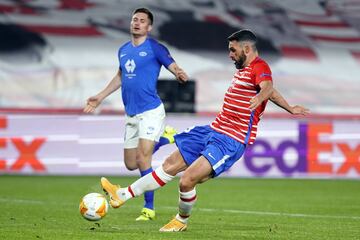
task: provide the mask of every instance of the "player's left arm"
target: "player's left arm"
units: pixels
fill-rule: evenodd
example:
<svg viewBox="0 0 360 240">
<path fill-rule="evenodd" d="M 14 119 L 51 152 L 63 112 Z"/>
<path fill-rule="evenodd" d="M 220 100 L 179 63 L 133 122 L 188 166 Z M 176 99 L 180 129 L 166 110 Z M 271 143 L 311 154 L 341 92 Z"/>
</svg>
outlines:
<svg viewBox="0 0 360 240">
<path fill-rule="evenodd" d="M 251 99 L 250 100 L 250 105 L 249 107 L 251 111 L 255 110 L 262 102 L 270 98 L 271 95 L 273 90 L 273 86 L 272 81 L 268 80 L 264 81 L 261 81 L 259 84 L 260 90 L 258 94 Z"/>
<path fill-rule="evenodd" d="M 173 73 L 176 78 L 180 83 L 184 83 L 188 81 L 188 76 L 184 70 L 178 66 L 176 62 L 172 62 L 168 67 L 168 70 Z"/>
<path fill-rule="evenodd" d="M 176 78 L 179 82 L 184 83 L 188 80 L 188 76 L 184 70 L 178 66 L 174 59 L 172 57 L 169 51 L 163 44 L 159 44 L 158 42 L 152 40 L 151 44 L 155 54 L 159 62 L 167 68 Z"/>
<path fill-rule="evenodd" d="M 285 98 L 274 88 L 273 87 L 273 91 L 269 99 L 275 104 L 281 108 L 285 110 L 291 114 L 296 115 L 307 115 L 310 111 L 310 110 L 300 105 L 295 105 L 293 106 L 289 105 Z"/>
</svg>

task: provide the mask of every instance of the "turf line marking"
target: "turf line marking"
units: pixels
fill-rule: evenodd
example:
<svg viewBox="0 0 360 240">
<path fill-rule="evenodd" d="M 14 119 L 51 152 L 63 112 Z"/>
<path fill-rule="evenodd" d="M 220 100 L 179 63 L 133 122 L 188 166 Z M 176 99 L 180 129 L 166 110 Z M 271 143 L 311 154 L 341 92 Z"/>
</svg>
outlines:
<svg viewBox="0 0 360 240">
<path fill-rule="evenodd" d="M 6 198 L 0 198 L 0 202 L 11 202 L 16 203 L 33 204 L 43 204 L 46 202 L 37 200 L 22 199 Z"/>
<path fill-rule="evenodd" d="M 233 213 L 238 214 L 259 215 L 263 215 L 278 216 L 282 216 L 300 218 L 315 218 L 336 219 L 347 219 L 360 220 L 360 216 L 345 216 L 325 215 L 306 214 L 296 213 L 288 213 L 276 212 L 256 211 L 241 210 L 227 209 L 221 209 L 201 208 L 196 208 L 195 210 L 203 211 L 208 212 L 218 212 Z M 166 207 L 162 206 L 164 207 L 157 207 L 160 208 L 176 209 L 178 208 L 170 207 Z"/>
<path fill-rule="evenodd" d="M 256 211 L 239 210 L 225 209 L 215 209 L 201 208 L 197 210 L 211 212 L 218 212 L 220 211 L 228 213 L 244 214 L 253 215 L 260 215 L 281 216 L 291 217 L 302 218 L 316 218 L 335 219 L 349 219 L 360 220 L 360 216 L 346 216 L 326 215 L 307 214 L 295 213 L 288 213 L 276 212 Z"/>
<path fill-rule="evenodd" d="M 257 215 L 280 216 L 299 218 L 311 218 L 334 219 L 345 219 L 360 220 L 360 216 L 349 216 L 327 215 L 306 214 L 298 213 L 290 213 L 278 212 L 256 211 L 241 210 L 229 209 L 223 209 L 203 208 L 195 208 L 194 210 L 202 211 L 207 212 L 221 212 L 239 214 Z M 0 202 L 9 202 L 25 204 L 43 204 L 47 203 L 46 201 L 36 200 L 24 199 L 4 198 L 0 198 Z M 166 209 L 177 210 L 177 207 L 165 206 L 160 206 L 156 209 Z M 67 205 L 71 206 L 73 205 L 77 205 L 77 203 L 71 204 L 61 203 L 63 204 L 55 203 L 58 205 Z M 133 206 L 129 206 L 126 208 L 138 208 Z"/>
</svg>

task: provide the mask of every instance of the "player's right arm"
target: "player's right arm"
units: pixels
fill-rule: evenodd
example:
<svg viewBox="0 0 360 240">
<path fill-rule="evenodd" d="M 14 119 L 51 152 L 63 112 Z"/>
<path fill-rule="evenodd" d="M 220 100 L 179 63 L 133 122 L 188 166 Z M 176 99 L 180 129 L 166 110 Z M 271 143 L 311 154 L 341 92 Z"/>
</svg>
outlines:
<svg viewBox="0 0 360 240">
<path fill-rule="evenodd" d="M 285 98 L 274 88 L 272 94 L 269 99 L 275 104 L 281 108 L 285 110 L 291 114 L 296 115 L 306 115 L 310 112 L 309 109 L 299 105 L 295 105 L 293 106 L 289 105 Z"/>
<path fill-rule="evenodd" d="M 98 94 L 87 99 L 87 102 L 85 107 L 83 111 L 86 113 L 93 113 L 95 110 L 101 103 L 105 98 L 121 87 L 121 73 L 120 68 L 116 74 L 105 88 L 100 92 Z"/>
</svg>

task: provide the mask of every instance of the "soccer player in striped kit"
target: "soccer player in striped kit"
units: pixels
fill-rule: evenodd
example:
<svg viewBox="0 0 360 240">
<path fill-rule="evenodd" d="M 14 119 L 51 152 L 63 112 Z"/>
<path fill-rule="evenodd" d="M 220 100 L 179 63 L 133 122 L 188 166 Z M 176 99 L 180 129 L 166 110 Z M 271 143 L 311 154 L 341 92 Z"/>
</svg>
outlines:
<svg viewBox="0 0 360 240">
<path fill-rule="evenodd" d="M 161 67 L 164 66 L 181 82 L 186 82 L 188 78 L 187 74 L 177 65 L 167 48 L 154 39 L 147 36 L 152 29 L 153 21 L 153 15 L 148 8 L 139 8 L 134 11 L 130 25 L 131 40 L 122 45 L 118 52 L 119 68 L 116 74 L 107 86 L 100 92 L 96 95 L 89 98 L 83 112 L 92 113 L 99 106 L 104 99 L 120 87 L 122 91 L 122 97 L 125 108 L 125 125 L 124 158 L 125 166 L 130 170 L 134 170 L 139 169 L 141 176 L 145 176 L 153 171 L 151 164 L 152 155 L 160 146 L 168 143 L 172 143 L 173 139 L 174 130 L 166 126 L 164 133 L 165 110 L 160 98 L 157 93 L 156 85 Z M 135 220 L 140 221 L 151 220 L 155 218 L 154 200 L 154 195 L 153 191 L 149 191 L 144 194 L 144 206 L 141 211 L 141 215 Z"/>
<path fill-rule="evenodd" d="M 112 207 L 117 208 L 124 204 L 127 200 L 138 196 L 147 191 L 158 189 L 174 178 L 177 173 L 184 171 L 179 184 L 179 211 L 175 218 L 159 230 L 163 232 L 176 232 L 186 230 L 191 211 L 197 199 L 196 190 L 196 185 L 218 176 L 232 166 L 243 154 L 247 145 L 252 144 L 255 140 L 260 119 L 265 109 L 268 99 L 292 114 L 303 115 L 308 114 L 308 109 L 301 106 L 290 106 L 284 98 L 272 87 L 272 76 L 270 68 L 266 62 L 258 56 L 256 45 L 257 39 L 254 33 L 249 30 L 241 30 L 228 37 L 229 56 L 235 63 L 237 69 L 234 75 L 230 86 L 225 94 L 224 102 L 221 110 L 214 121 L 209 125 L 192 127 L 174 137 L 178 148 L 166 159 L 162 165 L 150 174 L 137 180 L 126 188 L 122 188 L 109 182 L 105 177 L 101 179 L 102 188 L 110 195 L 110 203 Z"/>
</svg>

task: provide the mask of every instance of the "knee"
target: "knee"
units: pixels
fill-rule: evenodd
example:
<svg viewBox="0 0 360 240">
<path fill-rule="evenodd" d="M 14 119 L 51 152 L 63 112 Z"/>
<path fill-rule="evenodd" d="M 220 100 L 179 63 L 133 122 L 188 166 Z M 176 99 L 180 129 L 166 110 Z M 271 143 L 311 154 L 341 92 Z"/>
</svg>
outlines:
<svg viewBox="0 0 360 240">
<path fill-rule="evenodd" d="M 179 187 L 181 192 L 188 192 L 192 190 L 193 190 L 197 183 L 197 181 L 193 178 L 184 174 L 180 179 L 179 183 Z"/>
<path fill-rule="evenodd" d="M 171 156 L 167 157 L 167 159 L 163 162 L 162 167 L 165 173 L 172 175 L 173 171 L 172 172 L 173 164 L 171 162 L 171 157 L 169 157 Z"/>
<path fill-rule="evenodd" d="M 162 167 L 165 173 L 170 174 L 168 175 L 174 176 L 185 169 L 186 169 L 186 164 L 175 156 L 176 155 L 171 155 L 163 162 Z"/>
<path fill-rule="evenodd" d="M 138 169 L 138 167 L 136 163 L 129 163 L 125 161 L 125 166 L 129 171 L 133 171 L 137 169 Z"/>
<path fill-rule="evenodd" d="M 146 168 L 146 169 L 150 167 L 151 167 L 151 154 L 150 157 L 149 157 L 139 154 L 138 156 L 137 154 L 136 162 L 137 168 L 143 169 Z"/>
<path fill-rule="evenodd" d="M 136 156 L 136 161 L 140 163 L 149 160 L 147 159 L 151 159 L 152 155 L 152 151 L 151 151 L 147 149 L 141 148 L 139 146 Z"/>
<path fill-rule="evenodd" d="M 135 170 L 139 167 L 137 167 L 136 158 L 136 151 L 135 151 L 131 149 L 124 149 L 124 163 L 126 168 L 131 171 Z"/>
</svg>

